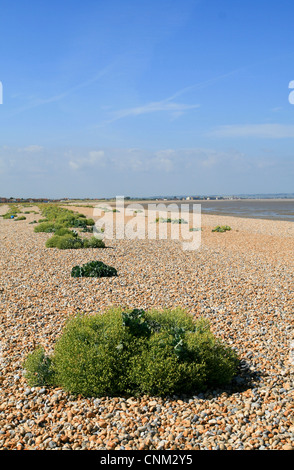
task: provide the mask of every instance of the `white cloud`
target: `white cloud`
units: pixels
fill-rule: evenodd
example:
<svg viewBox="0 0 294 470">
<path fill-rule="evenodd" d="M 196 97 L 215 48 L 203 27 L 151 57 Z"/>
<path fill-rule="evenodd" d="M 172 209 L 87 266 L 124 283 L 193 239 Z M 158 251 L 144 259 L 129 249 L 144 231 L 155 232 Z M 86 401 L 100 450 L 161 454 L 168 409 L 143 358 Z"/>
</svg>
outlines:
<svg viewBox="0 0 294 470">
<path fill-rule="evenodd" d="M 168 172 L 172 171 L 174 168 L 174 158 L 176 154 L 175 150 L 171 149 L 164 149 L 166 150 L 161 150 L 155 153 L 155 157 L 152 161 L 152 162 L 156 168 L 163 171 Z"/>
<path fill-rule="evenodd" d="M 79 168 L 79 164 L 74 161 L 69 161 L 69 165 L 72 170 L 78 170 Z"/>
<path fill-rule="evenodd" d="M 86 157 L 72 159 L 69 161 L 69 165 L 72 170 L 78 170 L 86 167 L 101 166 L 105 166 L 106 163 L 105 152 L 101 150 L 97 151 L 90 151 Z"/>
</svg>

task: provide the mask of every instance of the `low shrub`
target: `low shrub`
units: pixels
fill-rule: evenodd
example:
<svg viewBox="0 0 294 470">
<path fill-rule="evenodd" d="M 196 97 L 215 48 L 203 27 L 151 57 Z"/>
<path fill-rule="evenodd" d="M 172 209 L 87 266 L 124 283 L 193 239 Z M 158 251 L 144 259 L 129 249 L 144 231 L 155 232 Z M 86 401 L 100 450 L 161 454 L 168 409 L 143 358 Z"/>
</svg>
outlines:
<svg viewBox="0 0 294 470">
<path fill-rule="evenodd" d="M 18 221 L 26 220 L 26 217 L 24 216 L 19 216 L 13 220 Z"/>
<path fill-rule="evenodd" d="M 48 357 L 38 349 L 31 354 L 25 364 L 25 374 L 30 385 L 54 385 L 71 393 L 86 396 L 141 395 L 139 394 L 158 395 L 185 394 L 203 391 L 210 387 L 214 387 L 229 383 L 237 372 L 238 360 L 236 353 L 213 335 L 207 321 L 203 319 L 196 321 L 182 309 L 146 312 L 140 309 L 126 310 L 119 308 L 113 308 L 104 313 L 89 316 L 79 315 L 69 320 L 55 345 L 52 355 Z"/>
<path fill-rule="evenodd" d="M 47 205 L 41 205 L 40 207 L 43 218 L 39 220 L 39 224 L 33 228 L 35 232 L 53 233 L 54 235 L 51 239 L 46 241 L 46 247 L 51 248 L 55 247 L 61 249 L 95 248 L 101 248 L 105 247 L 105 243 L 93 237 L 89 239 L 85 238 L 85 239 L 80 238 L 75 230 L 70 230 L 70 228 L 78 229 L 82 232 L 86 232 L 93 233 L 93 228 L 95 224 L 94 220 L 92 218 L 88 218 L 83 214 L 66 209 L 54 204 Z"/>
<path fill-rule="evenodd" d="M 103 240 L 101 239 L 99 239 L 94 236 L 88 239 L 86 237 L 83 241 L 83 244 L 84 248 L 104 248 L 105 246 L 105 244 Z"/>
<path fill-rule="evenodd" d="M 74 237 L 70 235 L 59 236 L 57 235 L 54 237 L 58 237 L 59 239 L 57 242 L 57 248 L 62 249 L 78 249 L 83 248 L 83 240 L 77 237 Z"/>
<path fill-rule="evenodd" d="M 61 227 L 66 228 L 74 227 L 75 228 L 81 228 L 85 229 L 89 226 L 93 226 L 95 223 L 93 219 L 87 219 L 85 215 L 71 210 L 60 207 L 54 204 L 47 205 L 42 205 L 40 208 L 44 219 L 40 219 L 40 224 L 41 226 L 38 231 L 43 231 L 47 228 L 42 224 L 47 222 L 51 224 L 48 229 L 49 231 L 51 226 L 52 231 Z"/>
<path fill-rule="evenodd" d="M 69 228 L 62 227 L 57 229 L 56 229 L 54 233 L 58 236 L 71 235 L 72 237 L 76 237 L 78 236 L 77 232 L 67 229 Z"/>
<path fill-rule="evenodd" d="M 109 277 L 116 276 L 117 274 L 117 270 L 113 267 L 111 267 L 107 265 L 100 261 L 92 261 L 80 266 L 76 266 L 72 268 L 71 275 L 73 277 Z"/>
<path fill-rule="evenodd" d="M 39 232 L 48 233 L 54 233 L 57 229 L 62 228 L 62 225 L 57 225 L 53 222 L 52 222 L 46 221 L 48 222 L 43 222 L 39 223 L 39 225 L 34 228 L 34 232 L 39 233 Z"/>
<path fill-rule="evenodd" d="M 40 346 L 33 351 L 33 353 L 29 354 L 24 364 L 26 371 L 26 375 L 28 382 L 34 386 L 41 386 L 45 384 L 49 385 L 51 383 L 51 379 L 53 375 L 51 364 L 51 359 L 45 353 L 44 349 Z"/>
<path fill-rule="evenodd" d="M 93 236 L 89 239 L 85 238 L 85 239 L 80 238 L 77 233 L 67 229 L 62 228 L 57 231 L 52 237 L 47 240 L 45 246 L 48 248 L 71 249 L 90 248 L 104 248 L 105 246 L 104 241 Z"/>
<path fill-rule="evenodd" d="M 83 247 L 83 240 L 70 234 L 66 234 L 62 236 L 58 235 L 55 235 L 47 240 L 45 246 L 48 248 L 69 249 L 78 249 Z"/>
<path fill-rule="evenodd" d="M 231 229 L 231 227 L 226 225 L 222 226 L 217 226 L 211 231 L 214 232 L 223 232 L 230 231 Z"/>
</svg>

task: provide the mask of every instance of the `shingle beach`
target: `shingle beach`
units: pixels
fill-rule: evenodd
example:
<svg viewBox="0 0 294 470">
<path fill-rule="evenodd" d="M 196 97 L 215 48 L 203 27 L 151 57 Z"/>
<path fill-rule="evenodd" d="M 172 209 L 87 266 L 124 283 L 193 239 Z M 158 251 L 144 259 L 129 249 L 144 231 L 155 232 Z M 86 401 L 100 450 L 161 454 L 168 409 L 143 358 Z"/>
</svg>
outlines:
<svg viewBox="0 0 294 470">
<path fill-rule="evenodd" d="M 0 220 L 0 450 L 55 450 L 59 449 L 88 450 L 294 450 L 294 314 L 294 223 L 289 222 L 208 215 L 202 215 L 201 247 L 194 251 L 185 251 L 178 240 L 106 240 L 106 249 L 62 250 L 45 248 L 45 241 L 52 235 L 34 232 L 34 226 L 28 223 L 41 216 L 29 213 L 24 221 Z M 237 351 L 242 360 L 239 374 L 226 387 L 191 396 L 151 397 L 112 397 L 90 398 L 77 397 L 55 388 L 30 388 L 24 376 L 23 362 L 39 343 L 50 353 L 68 318 L 79 312 L 91 314 L 103 311 L 112 306 L 149 309 L 183 307 L 197 317 L 204 316 L 210 321 L 212 332 Z M 117 268 L 118 277 L 96 279 L 72 278 L 70 274 L 73 266 L 82 264 L 95 259 Z M 223 233 L 212 232 L 213 227 L 228 224 L 233 230 Z M 78 211 L 91 216 L 94 210 L 77 207 Z M 7 206 L 0 206 L 0 214 L 7 212 Z"/>
</svg>

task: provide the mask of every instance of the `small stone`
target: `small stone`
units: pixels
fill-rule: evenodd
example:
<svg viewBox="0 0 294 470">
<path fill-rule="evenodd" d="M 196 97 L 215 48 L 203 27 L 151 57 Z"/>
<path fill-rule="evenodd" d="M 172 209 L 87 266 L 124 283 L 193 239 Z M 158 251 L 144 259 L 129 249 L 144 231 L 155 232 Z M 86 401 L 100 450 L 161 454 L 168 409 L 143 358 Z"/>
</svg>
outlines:
<svg viewBox="0 0 294 470">
<path fill-rule="evenodd" d="M 284 445 L 283 445 L 282 449 L 285 450 L 294 450 L 294 447 L 290 444 L 286 444 Z"/>
</svg>

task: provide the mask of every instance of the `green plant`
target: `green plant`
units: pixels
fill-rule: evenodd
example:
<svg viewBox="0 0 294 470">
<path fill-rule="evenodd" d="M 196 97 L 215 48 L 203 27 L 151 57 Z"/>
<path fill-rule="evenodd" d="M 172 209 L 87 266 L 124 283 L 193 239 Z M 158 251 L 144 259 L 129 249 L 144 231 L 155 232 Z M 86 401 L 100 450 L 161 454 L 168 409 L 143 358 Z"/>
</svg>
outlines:
<svg viewBox="0 0 294 470">
<path fill-rule="evenodd" d="M 186 220 L 182 219 L 175 219 L 167 218 L 157 217 L 156 220 L 156 222 L 166 223 L 181 224 L 187 224 L 188 222 Z"/>
<path fill-rule="evenodd" d="M 47 221 L 48 222 L 42 222 L 34 228 L 34 232 L 38 233 L 40 232 L 49 233 L 53 233 L 57 230 L 56 229 L 62 228 L 62 225 L 59 224 L 58 223 L 57 228 L 55 223 Z"/>
<path fill-rule="evenodd" d="M 54 204 L 40 206 L 41 211 L 44 218 L 39 221 L 40 223 L 34 229 L 35 232 L 53 233 L 54 237 L 46 241 L 46 247 L 49 248 L 56 247 L 62 249 L 93 248 L 101 248 L 106 246 L 101 240 L 97 241 L 96 237 L 81 239 L 75 230 L 70 230 L 70 228 L 74 228 L 79 229 L 83 232 L 93 232 L 93 228 L 95 224 L 93 219 L 89 219 L 83 214 L 75 212 L 71 210 L 62 208 Z M 72 240 L 71 238 L 75 238 L 77 240 Z"/>
<path fill-rule="evenodd" d="M 104 248 L 105 246 L 104 241 L 93 236 L 89 239 L 85 238 L 86 239 L 81 239 L 76 233 L 70 230 L 62 228 L 58 230 L 53 236 L 46 241 L 45 246 L 48 248 L 71 249 L 90 248 Z"/>
<path fill-rule="evenodd" d="M 76 266 L 72 268 L 71 275 L 73 277 L 109 277 L 116 276 L 117 272 L 115 268 L 109 266 L 100 261 L 92 261 L 80 266 Z"/>
<path fill-rule="evenodd" d="M 200 319 L 196 321 L 182 309 L 158 311 L 154 310 L 147 312 L 141 309 L 129 309 L 113 308 L 104 313 L 89 316 L 79 315 L 69 320 L 55 346 L 53 353 L 46 363 L 50 366 L 42 376 L 45 385 L 48 376 L 52 384 L 63 388 L 71 393 L 87 396 L 136 395 L 142 394 L 159 395 L 191 393 L 230 382 L 237 370 L 238 360 L 236 353 L 224 344 L 212 334 L 207 320 Z M 36 370 L 40 370 L 45 358 L 40 352 L 34 356 L 34 360 L 26 364 L 28 380 L 33 380 Z"/>
<path fill-rule="evenodd" d="M 93 226 L 95 225 L 95 221 L 91 218 L 87 219 L 86 220 L 86 225 L 89 226 Z"/>
<path fill-rule="evenodd" d="M 88 239 L 86 237 L 83 241 L 83 244 L 84 248 L 104 248 L 105 246 L 105 244 L 103 240 L 101 239 L 99 239 L 94 236 L 92 236 L 92 237 Z"/>
<path fill-rule="evenodd" d="M 71 249 L 78 249 L 83 247 L 83 242 L 81 239 L 70 234 L 66 234 L 62 236 L 58 235 L 55 235 L 47 240 L 45 246 L 48 248 Z"/>
<path fill-rule="evenodd" d="M 59 236 L 70 235 L 73 237 L 77 237 L 77 232 L 75 232 L 67 228 L 63 227 L 60 228 L 56 229 L 55 230 L 55 235 Z"/>
<path fill-rule="evenodd" d="M 62 249 L 78 249 L 83 248 L 83 240 L 77 237 L 75 237 L 71 235 L 63 235 L 65 236 L 60 236 L 58 241 L 57 242 L 57 248 Z"/>
<path fill-rule="evenodd" d="M 53 374 L 50 357 L 46 355 L 43 347 L 39 346 L 31 353 L 28 356 L 24 363 L 24 368 L 26 371 L 26 377 L 28 382 L 32 386 L 41 386 L 45 384 L 50 385 Z"/>
<path fill-rule="evenodd" d="M 222 226 L 217 226 L 211 231 L 214 232 L 224 232 L 232 230 L 230 229 L 232 228 L 226 225 Z"/>
<path fill-rule="evenodd" d="M 89 227 L 85 226 L 81 229 L 81 232 L 86 233 L 93 233 L 93 226 Z"/>
<path fill-rule="evenodd" d="M 13 220 L 18 221 L 26 220 L 26 217 L 24 216 L 19 216 Z"/>
<path fill-rule="evenodd" d="M 2 214 L 3 219 L 9 219 L 14 218 L 18 215 L 17 214 L 21 212 L 17 205 L 11 205 L 7 213 L 3 215 Z"/>
</svg>

